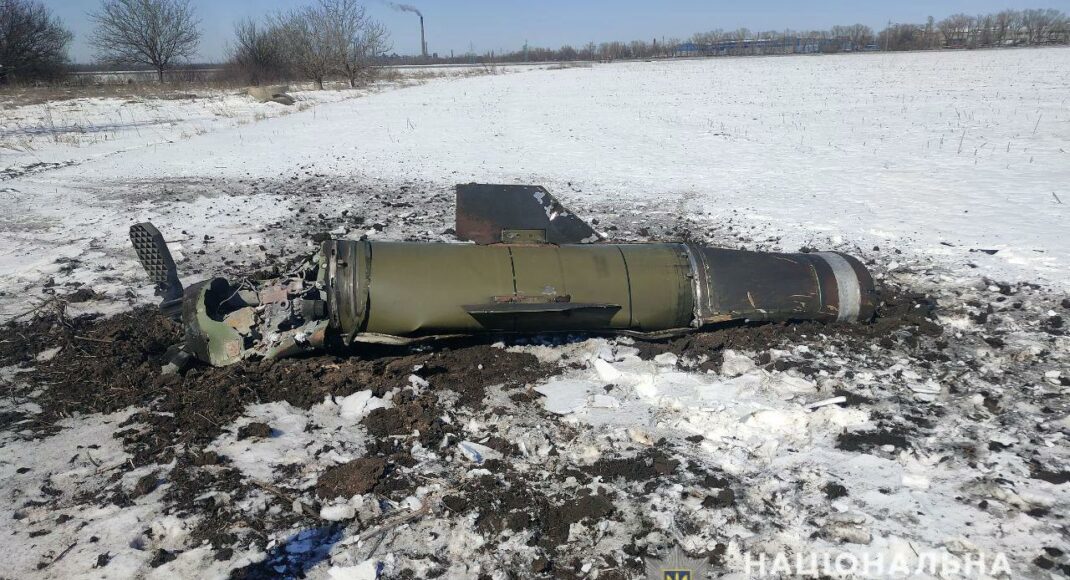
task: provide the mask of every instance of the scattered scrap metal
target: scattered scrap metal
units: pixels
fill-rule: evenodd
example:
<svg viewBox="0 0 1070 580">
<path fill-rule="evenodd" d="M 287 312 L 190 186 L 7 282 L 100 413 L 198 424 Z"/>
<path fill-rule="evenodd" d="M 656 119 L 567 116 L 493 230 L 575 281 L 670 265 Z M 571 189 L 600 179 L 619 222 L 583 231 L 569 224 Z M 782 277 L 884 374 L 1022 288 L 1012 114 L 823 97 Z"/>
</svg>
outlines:
<svg viewBox="0 0 1070 580">
<path fill-rule="evenodd" d="M 245 90 L 247 94 L 261 103 L 272 102 L 284 105 L 292 105 L 296 102 L 294 98 L 288 94 L 290 89 L 289 85 L 268 85 L 270 86 L 252 87 Z"/>
<path fill-rule="evenodd" d="M 547 190 L 538 186 L 467 184 L 456 187 L 456 237 L 473 243 L 415 243 L 333 239 L 322 242 L 319 254 L 292 274 L 271 281 L 236 283 L 216 277 L 184 288 L 163 237 L 149 222 L 131 226 L 131 239 L 141 261 L 163 299 L 161 309 L 184 324 L 185 342 L 172 349 L 169 367 L 176 371 L 194 358 L 215 366 L 229 365 L 245 359 L 285 357 L 334 345 L 349 348 L 362 343 L 403 344 L 482 333 L 538 333 L 561 332 L 613 333 L 657 340 L 733 321 L 816 320 L 826 322 L 863 322 L 873 318 L 878 298 L 871 275 L 859 260 L 838 252 L 768 253 L 708 247 L 690 243 L 607 243 L 593 228 L 559 203 Z"/>
</svg>

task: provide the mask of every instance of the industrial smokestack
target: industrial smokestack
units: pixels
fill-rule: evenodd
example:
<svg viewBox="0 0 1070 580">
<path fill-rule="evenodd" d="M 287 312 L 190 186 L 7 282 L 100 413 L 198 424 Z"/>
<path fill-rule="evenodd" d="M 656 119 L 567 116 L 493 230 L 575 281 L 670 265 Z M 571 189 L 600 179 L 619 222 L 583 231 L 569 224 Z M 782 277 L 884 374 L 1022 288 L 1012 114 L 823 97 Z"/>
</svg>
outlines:
<svg viewBox="0 0 1070 580">
<path fill-rule="evenodd" d="M 427 59 L 427 47 L 425 39 L 424 20 L 422 14 L 418 17 L 420 18 L 421 40 L 421 46 L 422 54 L 423 58 Z"/>
<path fill-rule="evenodd" d="M 389 3 L 395 9 L 404 12 L 411 12 L 417 14 L 420 20 L 421 42 L 421 55 L 426 59 L 428 55 L 427 52 L 427 46 L 425 38 L 424 21 L 422 13 L 414 6 L 407 4 Z"/>
</svg>

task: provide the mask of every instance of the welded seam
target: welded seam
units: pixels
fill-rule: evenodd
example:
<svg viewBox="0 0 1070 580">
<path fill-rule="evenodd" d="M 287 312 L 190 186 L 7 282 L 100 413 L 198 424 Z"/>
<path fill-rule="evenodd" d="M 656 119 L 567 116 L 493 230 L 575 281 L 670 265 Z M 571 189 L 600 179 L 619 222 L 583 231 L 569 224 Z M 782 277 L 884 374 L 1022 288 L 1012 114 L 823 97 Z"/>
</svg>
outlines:
<svg viewBox="0 0 1070 580">
<path fill-rule="evenodd" d="M 819 309 L 824 309 L 825 302 L 824 301 L 823 288 L 820 276 L 814 263 L 808 259 L 807 264 L 810 269 L 814 279 L 817 292 L 817 303 Z"/>
<path fill-rule="evenodd" d="M 817 254 L 832 268 L 836 281 L 839 298 L 839 309 L 837 321 L 853 321 L 858 319 L 861 306 L 861 298 L 860 283 L 857 274 L 845 258 L 833 252 L 821 252 Z"/>
<path fill-rule="evenodd" d="M 362 276 L 358 283 L 359 285 L 358 289 L 361 294 L 361 310 L 359 314 L 360 320 L 356 327 L 362 331 L 366 330 L 370 319 L 371 307 L 372 253 L 372 243 L 369 241 L 363 241 L 362 254 L 357 262 L 358 267 L 362 265 Z"/>
<path fill-rule="evenodd" d="M 703 316 L 704 312 L 703 305 L 704 295 L 700 278 L 706 278 L 704 273 L 700 276 L 697 259 L 689 244 L 680 244 L 683 248 L 688 260 L 691 272 L 694 307 L 692 326 L 697 327 L 701 327 L 703 323 Z"/>
<path fill-rule="evenodd" d="M 616 247 L 621 256 L 624 265 L 625 273 L 628 289 L 629 307 L 628 311 L 629 315 L 629 319 L 628 328 L 631 328 L 634 323 L 634 304 L 630 276 L 630 272 L 626 257 L 620 245 L 616 245 Z"/>
<path fill-rule="evenodd" d="M 512 248 L 508 246 L 506 246 L 510 260 L 511 271 L 512 273 L 513 297 L 518 297 L 517 282 L 517 277 L 515 263 Z M 514 316 L 512 319 L 512 331 L 517 332 L 517 321 Z"/>
</svg>

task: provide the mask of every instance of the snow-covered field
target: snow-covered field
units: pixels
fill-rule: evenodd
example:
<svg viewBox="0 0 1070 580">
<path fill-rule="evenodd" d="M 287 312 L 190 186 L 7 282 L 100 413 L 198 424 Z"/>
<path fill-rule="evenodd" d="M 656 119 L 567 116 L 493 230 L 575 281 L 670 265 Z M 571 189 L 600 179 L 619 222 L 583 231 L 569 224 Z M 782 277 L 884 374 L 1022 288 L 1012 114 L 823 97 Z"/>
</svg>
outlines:
<svg viewBox="0 0 1070 580">
<path fill-rule="evenodd" d="M 43 99 L 32 88 L 0 95 L 0 180 L 88 161 L 141 148 L 171 143 L 222 129 L 241 127 L 256 122 L 307 110 L 316 105 L 339 102 L 434 79 L 465 77 L 483 74 L 504 74 L 528 68 L 506 66 L 488 68 L 468 67 L 406 68 L 391 70 L 391 82 L 384 81 L 353 91 L 343 83 L 328 83 L 328 90 L 316 91 L 310 83 L 293 85 L 289 93 L 297 102 L 290 106 L 272 102 L 260 103 L 238 90 L 192 88 L 167 92 L 151 87 L 140 96 L 137 87 L 111 88 L 118 96 L 110 98 L 79 98 L 39 102 Z"/>
<path fill-rule="evenodd" d="M 480 350 L 542 365 L 523 385 L 481 385 L 474 404 L 459 404 L 422 359 L 388 389 L 351 383 L 312 406 L 260 399 L 205 444 L 148 461 L 112 435 L 138 408 L 64 417 L 53 435 L 36 429 L 48 382 L 22 389 L 20 376 L 77 353 L 42 344 L 21 366 L 0 369 L 11 395 L 0 409 L 0 515 L 15 577 L 219 575 L 260 562 L 260 572 L 342 578 L 383 575 L 641 577 L 641 563 L 677 546 L 719 574 L 756 575 L 748 559 L 825 555 L 882 559 L 885 571 L 949 577 L 966 561 L 997 577 L 1045 577 L 1070 571 L 1065 551 L 1070 501 L 1070 343 L 1063 320 L 1070 310 L 1070 49 L 1053 49 L 695 60 L 526 70 L 462 78 L 451 76 L 366 92 L 299 93 L 299 108 L 257 104 L 236 95 L 153 102 L 73 101 L 0 110 L 0 314 L 15 317 L 50 298 L 83 291 L 67 312 L 119 312 L 154 300 L 125 235 L 130 224 L 150 219 L 167 235 L 187 279 L 260 270 L 309 247 L 308 233 L 450 241 L 452 184 L 470 181 L 543 184 L 614 239 L 690 238 L 752 249 L 836 248 L 862 257 L 881 280 L 934 312 L 876 332 L 787 327 L 765 336 L 719 335 L 653 348 L 619 338 L 501 344 Z M 406 486 L 315 500 L 325 472 L 381 449 L 387 439 Z M 441 437 L 367 432 L 376 406 L 412 410 L 414 396 L 440 417 Z M 212 487 L 180 509 L 175 498 L 189 474 L 220 473 L 220 465 L 190 467 L 182 452 L 224 455 L 242 486 Z M 197 535 L 221 513 L 275 523 L 234 527 L 229 541 Z M 517 503 L 552 507 L 492 524 L 487 513 L 519 513 Z M 270 425 L 270 437 L 238 436 L 251 422 Z M 31 128 L 84 127 L 70 139 Z M 160 485 L 134 493 L 144 477 L 155 473 Z"/>
</svg>

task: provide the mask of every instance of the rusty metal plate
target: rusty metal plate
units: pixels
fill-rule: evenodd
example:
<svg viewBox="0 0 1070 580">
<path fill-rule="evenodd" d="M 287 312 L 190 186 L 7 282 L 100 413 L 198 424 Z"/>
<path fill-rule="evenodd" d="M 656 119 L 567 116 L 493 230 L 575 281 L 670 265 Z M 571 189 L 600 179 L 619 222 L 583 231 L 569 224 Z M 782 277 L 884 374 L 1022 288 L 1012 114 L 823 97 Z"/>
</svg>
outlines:
<svg viewBox="0 0 1070 580">
<path fill-rule="evenodd" d="M 587 223 L 561 205 L 546 189 L 540 186 L 483 184 L 470 183 L 456 185 L 456 236 L 463 240 L 470 240 L 480 244 L 494 244 L 506 241 L 506 233 L 515 234 L 508 240 L 523 243 L 541 242 L 556 244 L 588 243 L 597 241 L 601 238 Z M 538 240 L 536 235 L 519 236 L 517 232 L 529 232 L 543 231 L 545 240 Z"/>
</svg>

